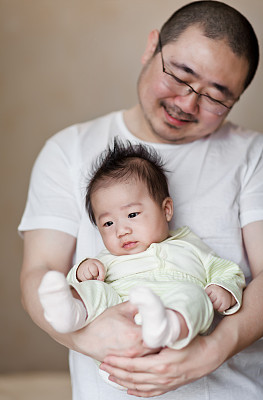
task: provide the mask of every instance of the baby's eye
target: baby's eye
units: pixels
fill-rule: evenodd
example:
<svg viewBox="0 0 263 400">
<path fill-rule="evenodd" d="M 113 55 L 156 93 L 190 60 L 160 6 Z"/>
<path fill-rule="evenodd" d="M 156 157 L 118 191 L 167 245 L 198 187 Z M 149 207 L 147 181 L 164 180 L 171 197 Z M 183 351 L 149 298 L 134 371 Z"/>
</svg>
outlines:
<svg viewBox="0 0 263 400">
<path fill-rule="evenodd" d="M 139 215 L 139 212 L 132 212 L 134 213 L 130 213 L 128 216 L 128 218 L 134 218 Z"/>
<path fill-rule="evenodd" d="M 114 223 L 111 221 L 107 221 L 106 224 L 105 222 L 103 226 L 108 227 L 112 225 Z"/>
</svg>

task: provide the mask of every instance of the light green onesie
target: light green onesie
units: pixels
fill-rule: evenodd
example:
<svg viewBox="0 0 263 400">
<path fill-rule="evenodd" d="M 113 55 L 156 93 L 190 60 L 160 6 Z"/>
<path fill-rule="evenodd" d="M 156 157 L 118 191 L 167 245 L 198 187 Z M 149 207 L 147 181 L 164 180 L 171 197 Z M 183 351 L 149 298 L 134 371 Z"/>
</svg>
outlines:
<svg viewBox="0 0 263 400">
<path fill-rule="evenodd" d="M 79 264 L 73 267 L 67 277 L 69 284 L 74 287 L 81 297 L 87 309 L 88 315 L 87 324 L 109 307 L 120 303 L 129 300 L 129 290 L 135 286 L 145 286 L 152 289 L 161 299 L 165 307 L 175 310 L 181 313 L 185 319 L 190 333 L 186 338 L 176 342 L 172 347 L 176 349 L 184 347 L 199 333 L 204 333 L 212 323 L 214 313 L 212 304 L 204 289 L 211 284 L 219 285 L 229 291 L 236 300 L 236 304 L 231 308 L 225 311 L 224 314 L 233 314 L 241 307 L 242 295 L 242 290 L 245 286 L 245 279 L 242 271 L 235 263 L 217 257 L 207 245 L 187 227 L 183 227 L 174 232 L 171 232 L 172 236 L 160 243 L 152 243 L 146 251 L 131 255 L 114 256 L 106 250 L 102 251 L 97 258 L 104 264 L 106 271 L 106 277 L 104 282 L 93 280 L 79 282 L 76 277 L 76 271 Z"/>
</svg>

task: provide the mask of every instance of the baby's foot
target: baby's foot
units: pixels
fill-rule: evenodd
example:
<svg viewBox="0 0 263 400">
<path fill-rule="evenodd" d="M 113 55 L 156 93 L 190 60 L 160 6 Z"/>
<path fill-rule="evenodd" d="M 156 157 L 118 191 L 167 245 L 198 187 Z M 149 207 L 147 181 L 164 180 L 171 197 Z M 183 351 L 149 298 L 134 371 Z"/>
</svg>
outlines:
<svg viewBox="0 0 263 400">
<path fill-rule="evenodd" d="M 159 296 L 158 296 L 150 289 L 146 287 L 135 287 L 130 292 L 129 297 L 130 301 L 138 307 L 142 322 L 142 333 L 145 344 L 149 347 L 156 348 L 170 345 L 177 340 L 180 334 L 180 325 L 179 320 L 175 312 L 171 310 L 167 310 L 164 306 Z"/>
<path fill-rule="evenodd" d="M 40 302 L 44 310 L 44 314 L 45 318 L 55 330 L 61 333 L 68 333 L 79 329 L 83 327 L 87 316 L 86 309 L 82 302 L 72 296 L 70 287 L 63 273 L 56 271 L 49 271 L 44 276 L 38 290 Z"/>
</svg>

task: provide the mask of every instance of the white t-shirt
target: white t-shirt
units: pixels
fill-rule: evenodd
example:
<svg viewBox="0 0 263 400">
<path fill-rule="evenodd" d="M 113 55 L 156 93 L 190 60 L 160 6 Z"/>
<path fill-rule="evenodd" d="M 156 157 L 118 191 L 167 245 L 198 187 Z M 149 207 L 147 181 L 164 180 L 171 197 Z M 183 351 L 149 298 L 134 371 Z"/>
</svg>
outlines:
<svg viewBox="0 0 263 400">
<path fill-rule="evenodd" d="M 174 201 L 175 212 L 170 228 L 175 229 L 185 225 L 202 238 L 220 257 L 234 261 L 241 267 L 248 282 L 250 278 L 250 272 L 242 243 L 241 228 L 251 222 L 263 220 L 263 134 L 245 130 L 227 122 L 216 132 L 210 136 L 188 144 L 178 145 L 148 143 L 160 153 L 165 163 L 169 182 L 170 194 Z M 87 256 L 92 257 L 99 253 L 104 246 L 98 232 L 90 222 L 85 209 L 85 194 L 92 163 L 116 136 L 135 142 L 141 142 L 129 132 L 124 123 L 122 112 L 116 112 L 86 123 L 72 126 L 60 132 L 47 141 L 33 168 L 26 209 L 19 227 L 20 231 L 36 229 L 56 229 L 70 234 L 77 238 L 76 263 Z M 154 398 L 155 399 L 225 400 L 262 399 L 263 393 L 262 371 L 263 367 L 263 341 L 258 341 L 246 350 L 238 354 L 212 374 L 180 389 Z M 113 400 L 132 399 L 128 395 L 104 383 L 98 374 L 97 368 L 91 359 L 78 353 L 70 351 L 70 362 L 74 400 Z"/>
</svg>

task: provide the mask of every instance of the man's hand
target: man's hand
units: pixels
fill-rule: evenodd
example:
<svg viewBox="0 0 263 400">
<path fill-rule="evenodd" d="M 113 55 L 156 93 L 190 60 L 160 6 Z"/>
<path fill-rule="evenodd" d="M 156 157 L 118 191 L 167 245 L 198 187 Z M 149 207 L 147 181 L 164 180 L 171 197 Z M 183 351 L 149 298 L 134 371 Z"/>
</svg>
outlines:
<svg viewBox="0 0 263 400">
<path fill-rule="evenodd" d="M 154 354 L 139 358 L 131 358 L 111 356 L 106 357 L 100 368 L 106 371 L 110 374 L 110 380 L 128 388 L 128 394 L 141 397 L 148 397 L 160 395 L 196 380 L 217 368 L 223 360 L 218 356 L 220 353 L 215 340 L 210 336 L 197 336 L 188 346 L 180 350 L 175 350 L 167 348 L 162 349 L 159 354 Z"/>
<path fill-rule="evenodd" d="M 87 326 L 83 329 L 72 334 L 74 350 L 87 355 L 101 361 L 108 355 L 113 355 L 127 357 L 138 357 L 157 351 L 144 347 L 141 332 L 141 327 L 135 324 L 134 317 L 137 312 L 137 308 L 129 302 L 125 302 L 107 309 Z"/>
</svg>

